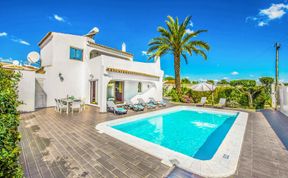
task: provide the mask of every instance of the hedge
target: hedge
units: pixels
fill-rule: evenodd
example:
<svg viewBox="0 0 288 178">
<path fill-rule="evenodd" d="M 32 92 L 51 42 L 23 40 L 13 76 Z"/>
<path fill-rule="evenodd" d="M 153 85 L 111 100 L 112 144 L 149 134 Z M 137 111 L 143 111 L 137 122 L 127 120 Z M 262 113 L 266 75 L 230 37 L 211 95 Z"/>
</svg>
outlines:
<svg viewBox="0 0 288 178">
<path fill-rule="evenodd" d="M 217 87 L 213 93 L 213 99 L 214 97 L 213 104 L 218 103 L 220 98 L 225 98 L 227 99 L 227 103 L 226 103 L 228 107 L 236 107 L 249 108 L 249 100 L 248 96 L 236 87 L 234 86 L 229 85 L 225 85 L 223 86 L 217 86 Z M 187 102 L 196 103 L 200 102 L 202 96 L 203 97 L 207 97 L 207 102 L 208 104 L 212 104 L 212 92 L 201 92 L 193 91 L 190 89 L 183 87 L 182 88 L 182 94 L 180 97 L 175 90 L 176 89 L 164 90 L 164 95 L 172 98 L 172 101 L 179 102 Z M 254 95 L 253 96 L 253 108 L 259 109 L 264 108 L 265 105 L 271 105 L 271 98 L 268 90 L 264 87 L 258 86 L 254 86 L 255 87 L 257 87 L 258 92 Z M 249 82 L 250 87 L 253 87 L 253 82 Z M 190 101 L 187 100 L 188 97 Z"/>
<path fill-rule="evenodd" d="M 5 70 L 0 66 L 0 177 L 23 177 L 23 172 L 21 167 L 19 163 L 20 147 L 19 148 L 20 135 L 17 128 L 19 124 L 19 114 L 17 111 L 17 106 L 19 105 L 17 91 L 17 85 L 20 79 L 20 73 L 9 70 Z"/>
</svg>

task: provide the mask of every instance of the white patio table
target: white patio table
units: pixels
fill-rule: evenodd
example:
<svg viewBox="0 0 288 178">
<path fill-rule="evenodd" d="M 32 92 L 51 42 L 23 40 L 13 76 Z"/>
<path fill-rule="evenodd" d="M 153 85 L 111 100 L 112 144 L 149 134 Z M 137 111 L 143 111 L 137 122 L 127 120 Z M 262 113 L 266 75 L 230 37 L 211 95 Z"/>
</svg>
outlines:
<svg viewBox="0 0 288 178">
<path fill-rule="evenodd" d="M 69 113 L 69 109 L 71 105 L 74 101 L 82 101 L 79 99 L 72 99 L 68 98 L 65 98 L 61 99 L 62 101 L 67 103 L 66 115 L 67 114 Z"/>
</svg>

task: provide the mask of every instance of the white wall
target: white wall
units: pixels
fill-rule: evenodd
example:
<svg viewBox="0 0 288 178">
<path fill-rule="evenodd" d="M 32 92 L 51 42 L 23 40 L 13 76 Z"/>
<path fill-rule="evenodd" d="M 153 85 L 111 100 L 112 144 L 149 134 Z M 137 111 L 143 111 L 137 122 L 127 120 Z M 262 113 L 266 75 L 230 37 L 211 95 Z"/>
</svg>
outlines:
<svg viewBox="0 0 288 178">
<path fill-rule="evenodd" d="M 106 56 L 105 55 L 105 60 L 103 57 L 103 65 L 106 67 L 120 69 L 128 70 L 131 71 L 144 73 L 158 76 L 162 76 L 163 75 L 163 71 L 160 68 L 160 59 L 156 62 L 148 63 L 132 61 L 118 59 L 114 57 Z"/>
<path fill-rule="evenodd" d="M 280 87 L 279 88 L 279 93 L 280 107 L 280 111 L 284 114 L 288 116 L 288 87 L 286 86 L 282 86 Z"/>
<path fill-rule="evenodd" d="M 51 52 L 53 47 L 53 40 L 52 42 L 50 37 L 45 44 L 42 44 L 45 46 L 41 49 L 40 53 L 41 59 L 41 66 L 43 67 L 52 65 L 53 61 L 53 53 Z"/>
<path fill-rule="evenodd" d="M 47 95 L 47 106 L 55 106 L 55 98 L 63 98 L 68 95 L 72 95 L 79 98 L 83 98 L 85 94 L 84 88 L 85 82 L 85 65 L 86 55 L 85 51 L 88 50 L 85 48 L 86 44 L 86 38 L 80 36 L 70 35 L 58 33 L 53 33 L 53 37 L 50 43 L 46 44 L 41 50 L 41 55 L 42 60 L 49 60 L 53 63 L 49 66 L 45 67 L 46 72 L 43 76 L 44 79 L 43 88 Z M 84 50 L 84 57 L 83 61 L 79 61 L 70 59 L 70 46 L 83 49 Z M 62 82 L 59 77 L 59 73 L 61 73 L 64 79 Z M 52 57 L 52 60 L 48 59 Z"/>
<path fill-rule="evenodd" d="M 134 62 L 103 54 L 92 59 L 89 59 L 90 51 L 95 49 L 87 45 L 87 37 L 66 34 L 56 33 L 53 32 L 51 41 L 41 46 L 41 57 L 42 63 L 47 65 L 45 68 L 46 73 L 40 76 L 39 76 L 43 82 L 43 89 L 47 95 L 47 106 L 55 106 L 54 98 L 63 98 L 68 95 L 86 99 L 86 103 L 90 103 L 90 80 L 97 80 L 98 84 L 98 88 L 96 90 L 98 98 L 98 103 L 101 112 L 106 112 L 107 84 L 112 80 L 120 80 L 124 81 L 131 80 L 146 82 L 152 82 L 156 88 L 150 88 L 151 93 L 149 94 L 157 99 L 162 99 L 162 80 L 163 72 L 160 68 L 160 60 L 154 63 L 146 63 Z M 115 73 L 114 74 L 106 71 L 108 67 L 144 73 L 158 76 L 161 78 L 149 77 L 145 76 Z M 69 59 L 70 55 L 70 46 L 83 49 L 83 61 L 73 60 Z M 133 84 L 128 82 L 124 96 L 133 97 L 133 95 L 137 95 L 137 83 Z M 59 73 L 61 73 L 65 81 L 60 81 Z M 147 91 L 142 93 L 144 93 L 148 95 Z M 92 74 L 93 78 L 90 77 Z"/>
<path fill-rule="evenodd" d="M 35 110 L 35 72 L 33 71 L 27 71 L 21 70 L 23 71 L 20 71 L 22 75 L 21 79 L 18 85 L 18 92 L 19 100 L 23 102 L 18 108 L 19 111 L 24 112 L 30 112 Z"/>
<path fill-rule="evenodd" d="M 156 90 L 155 85 L 154 83 L 148 82 L 141 82 L 142 84 L 142 92 L 139 92 L 138 94 L 138 81 L 125 81 L 124 92 L 124 96 L 125 100 L 130 100 L 134 103 L 136 103 L 138 102 L 137 98 L 143 98 L 144 100 L 144 101 L 148 102 L 150 97 L 158 98 L 158 96 L 159 92 Z M 149 84 L 149 88 L 148 86 Z"/>
</svg>

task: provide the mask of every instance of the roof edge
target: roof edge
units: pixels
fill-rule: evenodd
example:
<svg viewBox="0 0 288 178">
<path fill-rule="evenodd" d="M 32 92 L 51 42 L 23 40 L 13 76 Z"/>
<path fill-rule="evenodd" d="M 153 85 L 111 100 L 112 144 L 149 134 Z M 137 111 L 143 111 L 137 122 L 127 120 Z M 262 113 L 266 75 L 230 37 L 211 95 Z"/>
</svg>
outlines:
<svg viewBox="0 0 288 178">
<path fill-rule="evenodd" d="M 47 39 L 51 36 L 53 32 L 48 32 L 40 41 L 38 44 L 39 48 L 46 40 Z"/>
</svg>

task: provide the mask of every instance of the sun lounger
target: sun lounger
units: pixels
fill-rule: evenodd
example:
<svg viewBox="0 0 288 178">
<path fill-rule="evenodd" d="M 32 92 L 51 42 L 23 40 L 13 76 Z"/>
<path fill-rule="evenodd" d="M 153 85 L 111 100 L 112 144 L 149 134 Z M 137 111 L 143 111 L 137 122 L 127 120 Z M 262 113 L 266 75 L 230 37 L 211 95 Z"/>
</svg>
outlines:
<svg viewBox="0 0 288 178">
<path fill-rule="evenodd" d="M 139 104 L 143 106 L 143 107 L 147 107 L 147 109 L 153 109 L 157 107 L 157 105 L 150 103 L 145 103 L 145 101 L 141 98 L 136 99 L 138 100 Z"/>
<path fill-rule="evenodd" d="M 125 103 L 126 103 L 126 107 L 128 107 L 128 108 L 133 110 L 134 111 L 143 111 L 144 109 L 144 107 L 143 106 L 139 104 L 135 104 L 130 101 L 131 100 L 126 100 Z"/>
<path fill-rule="evenodd" d="M 206 102 L 207 98 L 208 97 L 202 97 L 200 103 L 196 104 L 196 106 L 204 106 Z"/>
<path fill-rule="evenodd" d="M 226 102 L 226 98 L 220 98 L 219 103 L 214 106 L 218 108 L 223 108 L 225 106 Z"/>
<path fill-rule="evenodd" d="M 152 97 L 150 97 L 149 100 L 150 100 L 149 103 L 151 103 L 155 105 L 159 105 L 161 107 L 165 107 L 166 105 L 166 103 L 162 101 L 157 101 Z"/>
<path fill-rule="evenodd" d="M 115 114 L 126 114 L 127 112 L 127 110 L 123 108 L 118 108 L 113 101 L 107 101 L 107 107 L 108 111 L 110 111 L 114 113 Z"/>
</svg>

